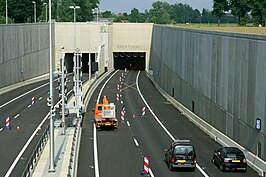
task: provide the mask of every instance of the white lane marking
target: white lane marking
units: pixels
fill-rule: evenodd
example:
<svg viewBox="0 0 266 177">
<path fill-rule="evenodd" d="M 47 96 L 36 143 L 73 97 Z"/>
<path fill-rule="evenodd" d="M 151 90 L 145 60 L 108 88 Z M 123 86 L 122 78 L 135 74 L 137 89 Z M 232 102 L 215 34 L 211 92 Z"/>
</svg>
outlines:
<svg viewBox="0 0 266 177">
<path fill-rule="evenodd" d="M 137 89 L 139 93 L 140 96 L 147 107 L 155 119 L 164 130 L 172 140 L 173 142 L 175 139 L 174 137 L 161 122 L 156 115 L 152 110 L 144 98 L 139 88 L 138 79 L 139 81 L 140 70 L 137 75 L 136 82 Z M 202 173 L 204 177 L 209 177 L 204 171 L 197 163 L 196 166 L 201 173 Z"/>
<path fill-rule="evenodd" d="M 19 117 L 20 115 L 21 114 L 17 114 L 14 118 L 15 119 Z"/>
<path fill-rule="evenodd" d="M 97 144 L 96 127 L 94 123 L 94 131 L 93 135 L 94 143 L 94 161 L 95 173 L 95 177 L 99 177 L 99 170 L 98 155 Z"/>
<path fill-rule="evenodd" d="M 99 168 L 98 155 L 97 144 L 96 133 L 97 133 L 96 129 L 96 125 L 94 123 L 94 163 L 95 169 L 94 167 L 95 171 L 95 177 L 99 177 Z M 98 104 L 102 93 L 104 88 L 109 81 L 119 70 L 116 71 L 116 72 L 112 74 L 104 84 L 101 89 L 98 95 L 97 101 L 96 104 Z"/>
<path fill-rule="evenodd" d="M 47 84 L 44 84 L 36 88 L 21 95 L 11 100 L 0 106 L 0 109 L 5 106 L 18 99 L 32 92 L 45 86 L 49 84 L 50 83 L 45 83 Z"/>
<path fill-rule="evenodd" d="M 127 123 L 128 127 L 130 127 L 130 124 L 128 120 Z"/>
<path fill-rule="evenodd" d="M 149 168 L 149 172 L 152 177 L 154 177 L 154 175 L 151 169 L 152 168 Z"/>
<path fill-rule="evenodd" d="M 43 99 L 41 98 L 43 97 L 39 97 L 39 100 Z"/>
<path fill-rule="evenodd" d="M 31 142 L 32 140 L 39 130 L 39 129 L 50 116 L 50 112 L 48 112 L 44 119 L 42 121 L 37 127 L 33 133 L 24 146 L 21 150 L 20 152 L 14 161 L 5 175 L 5 177 L 9 177 L 16 165 L 25 151 Z M 56 105 L 55 103 L 55 106 L 59 104 L 59 103 L 58 101 Z M 71 92 L 70 90 L 69 94 Z"/>
<path fill-rule="evenodd" d="M 3 129 L 2 127 L 0 130 L 0 133 Z"/>
<path fill-rule="evenodd" d="M 49 116 L 50 114 L 49 112 L 39 125 L 38 127 L 37 125 L 37 127 L 33 133 L 24 146 L 21 150 L 20 152 L 14 161 L 5 175 L 5 177 L 9 177 L 11 173 L 15 167 L 18 162 L 25 151 L 26 149 L 29 145 L 34 137 L 38 131 L 39 127 L 38 129 L 39 126 L 40 128 Z"/>
<path fill-rule="evenodd" d="M 32 105 L 28 105 L 28 108 L 32 107 L 30 106 Z"/>
<path fill-rule="evenodd" d="M 138 147 L 139 147 L 138 141 L 134 138 L 135 145 Z"/>
</svg>

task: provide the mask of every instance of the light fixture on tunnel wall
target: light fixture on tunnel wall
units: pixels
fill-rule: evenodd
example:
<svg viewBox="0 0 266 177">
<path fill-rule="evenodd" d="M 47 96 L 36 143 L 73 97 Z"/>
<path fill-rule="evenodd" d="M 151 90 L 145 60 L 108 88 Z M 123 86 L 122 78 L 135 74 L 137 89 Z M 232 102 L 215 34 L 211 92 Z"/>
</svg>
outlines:
<svg viewBox="0 0 266 177">
<path fill-rule="evenodd" d="M 127 52 L 126 55 L 129 59 L 132 55 L 132 53 L 131 52 Z"/>
<path fill-rule="evenodd" d="M 143 58 L 144 58 L 144 53 L 140 53 L 140 57 Z"/>
<path fill-rule="evenodd" d="M 138 57 L 138 53 L 133 53 L 133 57 L 136 57 L 134 58 Z"/>
<path fill-rule="evenodd" d="M 115 58 L 119 57 L 119 53 L 118 52 L 114 52 L 113 54 Z"/>
<path fill-rule="evenodd" d="M 125 57 L 125 53 L 123 52 L 121 52 L 120 55 L 121 58 L 124 58 Z"/>
</svg>

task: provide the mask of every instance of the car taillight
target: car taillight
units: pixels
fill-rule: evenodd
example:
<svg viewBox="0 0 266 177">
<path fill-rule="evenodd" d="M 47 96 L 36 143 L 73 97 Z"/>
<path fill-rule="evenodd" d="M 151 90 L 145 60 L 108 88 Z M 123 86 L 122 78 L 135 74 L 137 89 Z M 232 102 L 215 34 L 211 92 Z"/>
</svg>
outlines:
<svg viewBox="0 0 266 177">
<path fill-rule="evenodd" d="M 230 159 L 226 158 L 224 160 L 225 163 L 229 162 L 229 160 Z"/>
<path fill-rule="evenodd" d="M 247 163 L 247 160 L 245 159 L 243 159 L 243 163 Z"/>
<path fill-rule="evenodd" d="M 174 159 L 173 157 L 171 160 L 171 161 L 173 164 L 175 160 Z"/>
<path fill-rule="evenodd" d="M 196 160 L 195 156 L 193 160 L 194 162 L 195 164 L 196 162 Z"/>
</svg>

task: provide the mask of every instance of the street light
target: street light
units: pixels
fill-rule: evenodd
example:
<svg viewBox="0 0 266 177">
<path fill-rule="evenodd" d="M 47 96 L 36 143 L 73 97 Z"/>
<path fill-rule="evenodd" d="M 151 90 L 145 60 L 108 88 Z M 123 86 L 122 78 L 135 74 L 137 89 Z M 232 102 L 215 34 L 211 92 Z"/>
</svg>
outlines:
<svg viewBox="0 0 266 177">
<path fill-rule="evenodd" d="M 36 23 L 36 2 L 34 1 L 31 2 L 34 4 L 34 23 Z"/>
<path fill-rule="evenodd" d="M 45 11 L 46 15 L 45 18 L 46 16 L 46 21 L 45 21 L 47 24 L 47 3 L 44 3 L 45 7 Z"/>
<path fill-rule="evenodd" d="M 80 6 L 71 6 L 68 8 L 73 9 L 74 9 L 74 51 L 76 48 L 76 24 L 75 26 L 76 22 L 76 9 L 80 9 Z"/>
<path fill-rule="evenodd" d="M 94 8 L 96 9 L 92 9 L 93 13 L 96 13 L 96 20 L 98 23 L 99 19 L 99 13 L 102 11 L 98 8 Z"/>
<path fill-rule="evenodd" d="M 8 20 L 7 7 L 7 0 L 6 1 L 6 24 L 8 24 Z"/>
</svg>

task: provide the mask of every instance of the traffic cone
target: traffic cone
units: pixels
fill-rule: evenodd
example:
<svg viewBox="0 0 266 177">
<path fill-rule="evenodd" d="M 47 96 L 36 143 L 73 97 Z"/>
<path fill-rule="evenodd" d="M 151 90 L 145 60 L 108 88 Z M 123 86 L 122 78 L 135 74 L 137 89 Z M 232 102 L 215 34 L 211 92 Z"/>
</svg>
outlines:
<svg viewBox="0 0 266 177">
<path fill-rule="evenodd" d="M 20 130 L 20 126 L 17 126 L 16 129 L 18 132 Z"/>
<path fill-rule="evenodd" d="M 132 116 L 133 120 L 134 119 L 136 118 L 134 113 Z"/>
</svg>

